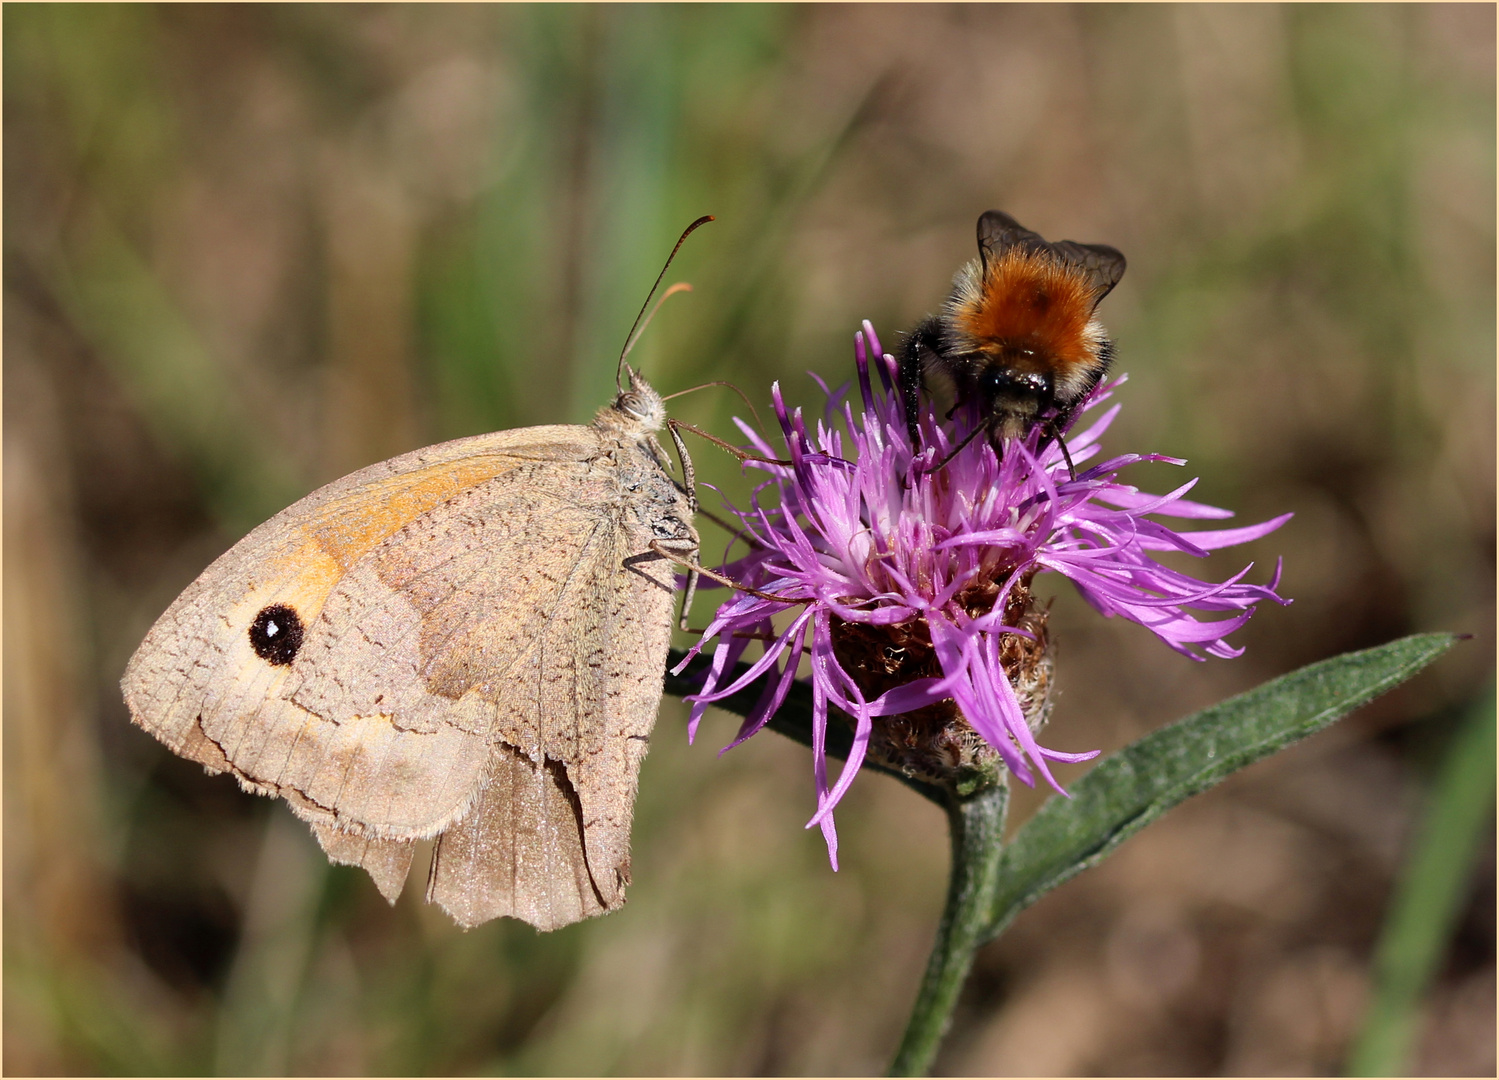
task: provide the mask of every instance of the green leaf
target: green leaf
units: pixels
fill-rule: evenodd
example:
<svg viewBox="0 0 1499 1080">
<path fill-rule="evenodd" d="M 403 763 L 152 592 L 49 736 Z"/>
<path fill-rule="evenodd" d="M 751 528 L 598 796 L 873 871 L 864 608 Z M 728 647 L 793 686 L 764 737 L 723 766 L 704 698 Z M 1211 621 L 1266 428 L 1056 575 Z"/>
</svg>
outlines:
<svg viewBox="0 0 1499 1080">
<path fill-rule="evenodd" d="M 984 939 L 994 938 L 1029 904 L 1086 868 L 1097 863 L 1130 836 L 1184 800 L 1218 783 L 1230 774 L 1324 728 L 1418 672 L 1458 640 L 1452 634 L 1424 634 L 1313 664 L 1154 732 L 1106 759 L 1073 786 L 1070 798 L 1052 797 L 1018 833 L 1001 861 L 1000 884 Z"/>
</svg>

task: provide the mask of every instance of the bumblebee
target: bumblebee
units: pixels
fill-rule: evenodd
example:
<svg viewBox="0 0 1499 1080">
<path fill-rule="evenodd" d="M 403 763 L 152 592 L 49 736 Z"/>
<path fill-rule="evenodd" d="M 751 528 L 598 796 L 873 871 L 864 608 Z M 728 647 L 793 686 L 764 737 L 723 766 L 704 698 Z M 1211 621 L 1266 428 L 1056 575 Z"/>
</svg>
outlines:
<svg viewBox="0 0 1499 1080">
<path fill-rule="evenodd" d="M 918 396 L 933 374 L 943 377 L 957 399 L 947 418 L 966 405 L 976 408 L 979 422 L 943 463 L 982 431 L 1001 456 L 1005 438 L 1022 438 L 1041 425 L 1041 447 L 1061 438 L 1077 408 L 1107 372 L 1114 348 L 1093 312 L 1125 271 L 1125 257 L 1113 247 L 1062 241 L 1050 243 L 1001 211 L 985 212 L 977 222 L 978 257 L 958 271 L 942 313 L 928 316 L 911 331 L 900 352 L 898 375 L 912 446 L 918 446 Z"/>
</svg>

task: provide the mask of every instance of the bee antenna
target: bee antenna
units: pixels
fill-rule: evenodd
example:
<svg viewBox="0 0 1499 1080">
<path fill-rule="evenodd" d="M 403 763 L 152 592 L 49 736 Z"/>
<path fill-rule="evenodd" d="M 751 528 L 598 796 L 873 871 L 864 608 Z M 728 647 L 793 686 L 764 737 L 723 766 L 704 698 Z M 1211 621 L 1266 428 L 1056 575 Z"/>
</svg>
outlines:
<svg viewBox="0 0 1499 1080">
<path fill-rule="evenodd" d="M 662 268 L 631 328 L 617 365 L 616 380 L 617 391 L 622 390 L 621 381 L 626 356 L 635 342 L 638 330 L 642 329 L 641 322 L 675 255 L 690 234 L 701 226 L 716 219 L 711 215 L 704 215 L 693 222 L 684 230 Z"/>
</svg>

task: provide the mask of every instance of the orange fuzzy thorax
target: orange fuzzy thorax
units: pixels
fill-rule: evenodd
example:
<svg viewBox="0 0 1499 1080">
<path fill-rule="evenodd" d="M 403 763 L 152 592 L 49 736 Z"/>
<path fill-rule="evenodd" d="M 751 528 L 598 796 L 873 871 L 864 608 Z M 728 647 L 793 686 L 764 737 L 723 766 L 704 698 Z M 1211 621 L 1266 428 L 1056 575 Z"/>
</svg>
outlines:
<svg viewBox="0 0 1499 1080">
<path fill-rule="evenodd" d="M 1091 318 L 1096 301 L 1094 288 L 1085 273 L 1045 254 L 1014 247 L 993 259 L 985 269 L 976 261 L 960 271 L 948 309 L 948 326 L 965 351 L 986 353 L 1025 348 L 1047 357 L 1060 383 L 1070 382 L 1097 364 L 1103 329 Z"/>
</svg>

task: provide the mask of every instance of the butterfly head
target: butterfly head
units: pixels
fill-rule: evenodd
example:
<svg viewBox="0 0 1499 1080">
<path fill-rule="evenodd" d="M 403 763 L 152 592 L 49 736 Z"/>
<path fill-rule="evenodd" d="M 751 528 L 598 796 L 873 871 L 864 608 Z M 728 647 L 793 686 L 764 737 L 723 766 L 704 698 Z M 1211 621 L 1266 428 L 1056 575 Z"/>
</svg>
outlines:
<svg viewBox="0 0 1499 1080">
<path fill-rule="evenodd" d="M 623 368 L 627 378 L 627 388 L 620 391 L 613 403 L 599 410 L 595 422 L 598 427 L 639 432 L 656 432 L 665 425 L 666 411 L 662 397 L 632 368 L 626 363 Z"/>
</svg>

